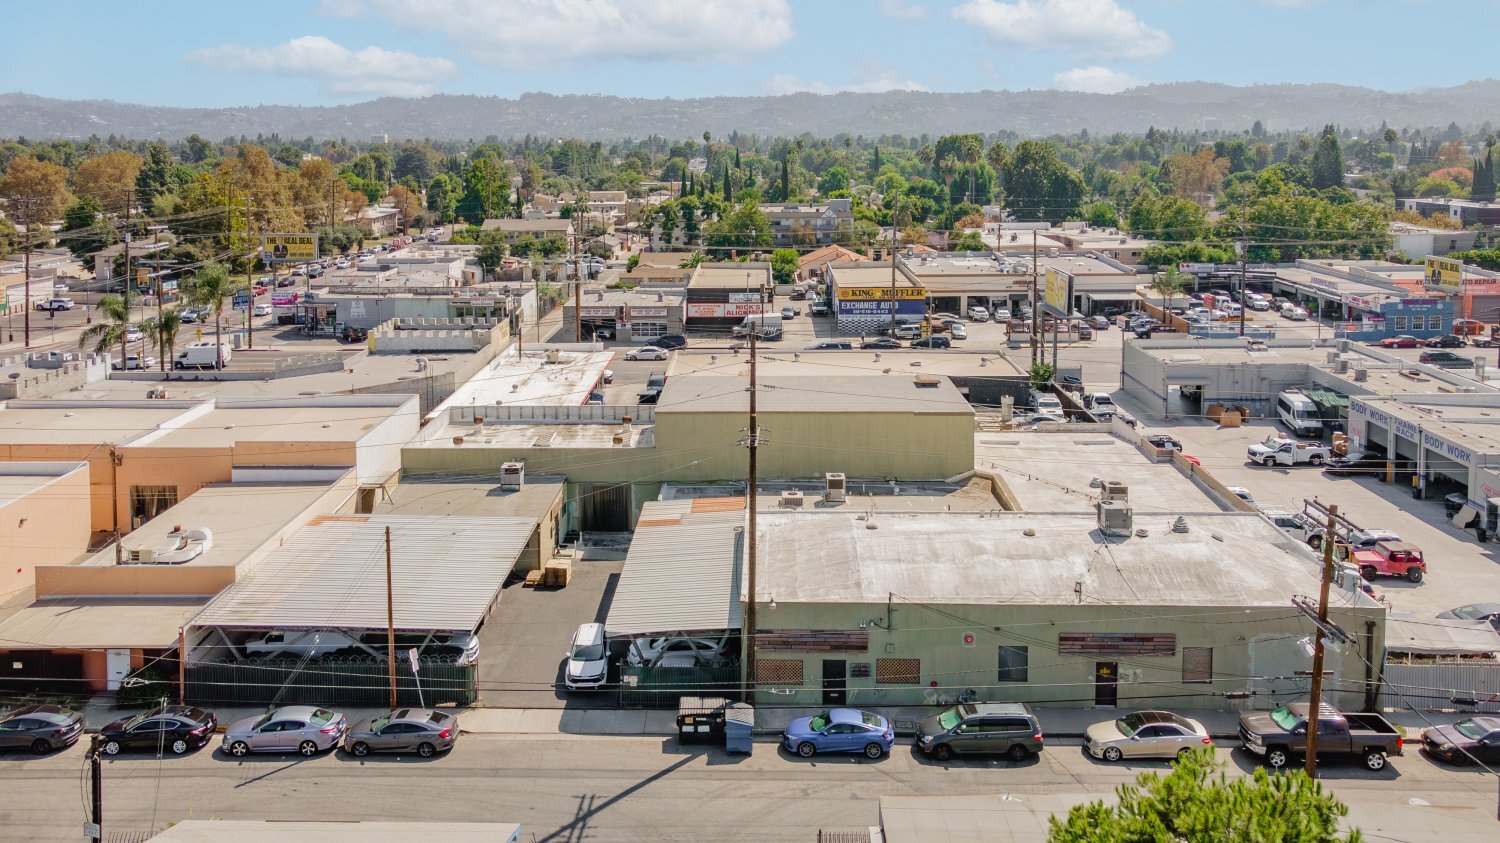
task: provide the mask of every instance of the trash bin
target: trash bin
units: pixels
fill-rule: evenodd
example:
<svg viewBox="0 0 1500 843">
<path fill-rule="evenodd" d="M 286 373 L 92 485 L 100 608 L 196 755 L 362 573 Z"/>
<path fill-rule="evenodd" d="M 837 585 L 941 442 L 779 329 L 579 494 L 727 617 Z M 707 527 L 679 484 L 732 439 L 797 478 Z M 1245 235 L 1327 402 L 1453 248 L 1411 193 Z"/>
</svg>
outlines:
<svg viewBox="0 0 1500 843">
<path fill-rule="evenodd" d="M 679 712 L 676 720 L 678 737 L 681 743 L 722 743 L 725 733 L 725 713 L 729 703 L 728 699 L 713 697 L 694 697 L 684 696 L 679 699 Z"/>
<path fill-rule="evenodd" d="M 751 705 L 743 703 L 734 703 L 729 706 L 725 713 L 724 731 L 726 752 L 751 754 L 753 749 L 754 709 Z"/>
</svg>

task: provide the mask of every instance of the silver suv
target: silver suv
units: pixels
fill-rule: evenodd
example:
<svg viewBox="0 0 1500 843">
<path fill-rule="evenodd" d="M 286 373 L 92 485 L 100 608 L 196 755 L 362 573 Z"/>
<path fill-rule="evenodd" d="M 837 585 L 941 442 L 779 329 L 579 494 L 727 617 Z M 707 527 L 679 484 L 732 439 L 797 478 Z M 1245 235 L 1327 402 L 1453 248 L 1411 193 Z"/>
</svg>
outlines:
<svg viewBox="0 0 1500 843">
<path fill-rule="evenodd" d="M 947 760 L 956 754 L 1004 754 L 1016 761 L 1021 761 L 1043 749 L 1043 736 L 1039 722 L 1027 705 L 1016 703 L 976 703 L 962 704 L 922 721 L 918 726 L 915 744 L 920 750 L 940 760 Z"/>
</svg>

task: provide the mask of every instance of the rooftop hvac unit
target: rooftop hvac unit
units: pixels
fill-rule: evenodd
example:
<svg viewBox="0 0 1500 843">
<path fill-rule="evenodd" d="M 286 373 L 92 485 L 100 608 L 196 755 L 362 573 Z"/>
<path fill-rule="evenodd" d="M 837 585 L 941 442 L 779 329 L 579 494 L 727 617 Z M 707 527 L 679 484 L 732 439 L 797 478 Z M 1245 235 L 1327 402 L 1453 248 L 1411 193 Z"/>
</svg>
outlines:
<svg viewBox="0 0 1500 843">
<path fill-rule="evenodd" d="M 1119 537 L 1127 537 L 1131 535 L 1133 528 L 1133 518 L 1131 509 L 1122 500 L 1102 500 L 1096 503 L 1096 509 L 1098 525 L 1101 533 L 1106 536 Z"/>
<path fill-rule="evenodd" d="M 154 548 L 133 548 L 129 550 L 126 564 L 182 564 L 199 556 L 213 547 L 212 532 L 208 528 L 188 530 L 184 530 L 179 526 L 175 526 L 167 536 L 167 545 Z"/>
<path fill-rule="evenodd" d="M 1329 350 L 1326 355 L 1326 363 L 1333 364 L 1339 359 L 1339 353 L 1335 350 Z"/>
<path fill-rule="evenodd" d="M 1128 487 L 1124 482 L 1113 480 L 1105 480 L 1103 484 L 1102 500 L 1111 500 L 1123 502 L 1128 501 Z"/>
<path fill-rule="evenodd" d="M 1353 373 L 1353 380 L 1356 382 L 1364 382 L 1367 378 L 1367 370 L 1364 365 L 1355 365 Z"/>
<path fill-rule="evenodd" d="M 520 488 L 524 487 L 524 462 L 506 462 L 501 465 L 500 480 L 500 486 Z"/>
<path fill-rule="evenodd" d="M 844 473 L 825 473 L 826 489 L 824 499 L 831 502 L 842 502 L 846 500 L 846 477 Z"/>
<path fill-rule="evenodd" d="M 1338 374 L 1347 374 L 1349 367 L 1349 361 L 1341 357 L 1338 357 L 1333 361 L 1334 365 L 1334 371 Z"/>
<path fill-rule="evenodd" d="M 799 491 L 793 490 L 791 491 L 785 491 L 780 494 L 780 505 L 785 508 L 795 508 L 799 509 L 803 507 L 804 499 L 803 493 Z"/>
<path fill-rule="evenodd" d="M 548 349 L 545 353 L 544 360 L 546 364 L 557 364 L 560 360 L 560 351 L 557 349 Z"/>
</svg>

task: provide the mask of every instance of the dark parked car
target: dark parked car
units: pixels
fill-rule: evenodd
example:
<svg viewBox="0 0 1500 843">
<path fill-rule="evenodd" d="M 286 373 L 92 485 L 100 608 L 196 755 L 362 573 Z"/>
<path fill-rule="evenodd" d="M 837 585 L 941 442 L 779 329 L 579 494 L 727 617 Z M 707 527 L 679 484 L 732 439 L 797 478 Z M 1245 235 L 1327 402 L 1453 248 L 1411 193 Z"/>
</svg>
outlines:
<svg viewBox="0 0 1500 843">
<path fill-rule="evenodd" d="M 662 372 L 653 372 L 648 375 L 646 387 L 638 396 L 638 404 L 657 404 L 666 382 L 666 374 Z"/>
<path fill-rule="evenodd" d="M 351 728 L 345 738 L 344 746 L 352 755 L 363 756 L 371 752 L 413 752 L 424 758 L 452 748 L 456 742 L 459 731 L 458 718 L 452 714 L 431 709 L 412 708 L 398 710 L 374 719 L 361 721 Z"/>
<path fill-rule="evenodd" d="M 1479 620 L 1486 620 L 1500 632 L 1500 603 L 1475 603 L 1462 606 L 1440 613 L 1435 617 L 1443 619 Z"/>
<path fill-rule="evenodd" d="M 169 705 L 157 707 L 143 714 L 114 721 L 100 730 L 102 752 L 108 755 L 115 755 L 127 748 L 147 749 L 156 752 L 168 751 L 178 755 L 203 746 L 213 738 L 217 725 L 215 713 L 191 706 Z"/>
<path fill-rule="evenodd" d="M 1431 338 L 1425 341 L 1424 345 L 1429 348 L 1460 348 L 1465 347 L 1466 343 L 1462 337 L 1453 334 L 1449 334 Z"/>
<path fill-rule="evenodd" d="M 1359 451 L 1352 451 L 1345 455 L 1332 457 L 1324 470 L 1326 474 L 1341 476 L 1361 475 L 1366 476 L 1373 476 L 1384 472 L 1386 464 L 1384 457 L 1378 454 Z"/>
<path fill-rule="evenodd" d="M 1044 749 L 1040 723 L 1027 705 L 1015 703 L 979 703 L 960 705 L 919 722 L 914 743 L 918 749 L 941 760 L 947 760 L 955 754 L 1003 754 L 1019 762 Z"/>
<path fill-rule="evenodd" d="M 1446 351 L 1422 351 L 1419 356 L 1419 363 L 1435 366 L 1441 368 L 1471 368 L 1475 365 L 1472 358 Z"/>
<path fill-rule="evenodd" d="M 903 347 L 901 341 L 897 339 L 889 337 L 881 337 L 861 342 L 860 349 L 899 349 Z"/>
<path fill-rule="evenodd" d="M 0 748 L 9 749 L 23 748 L 39 755 L 70 746 L 77 741 L 83 730 L 83 718 L 80 713 L 54 705 L 33 705 L 19 708 L 0 716 Z"/>
<path fill-rule="evenodd" d="M 853 347 L 852 343 L 844 341 L 825 341 L 806 346 L 803 350 L 851 350 Z"/>
<path fill-rule="evenodd" d="M 688 344 L 686 338 L 682 335 L 665 335 L 654 340 L 651 344 L 659 348 L 666 350 L 672 350 L 684 348 Z"/>
<path fill-rule="evenodd" d="M 338 338 L 341 342 L 350 343 L 363 342 L 367 340 L 368 334 L 368 329 L 361 327 L 346 325 L 340 330 Z"/>
<path fill-rule="evenodd" d="M 931 336 L 911 341 L 910 348 L 948 349 L 952 347 L 952 342 L 948 336 Z"/>
<path fill-rule="evenodd" d="M 1500 717 L 1482 716 L 1463 720 L 1451 725 L 1438 726 L 1424 730 L 1422 734 L 1423 749 L 1434 757 L 1458 765 L 1465 765 L 1477 762 L 1487 764 L 1500 763 Z"/>
</svg>

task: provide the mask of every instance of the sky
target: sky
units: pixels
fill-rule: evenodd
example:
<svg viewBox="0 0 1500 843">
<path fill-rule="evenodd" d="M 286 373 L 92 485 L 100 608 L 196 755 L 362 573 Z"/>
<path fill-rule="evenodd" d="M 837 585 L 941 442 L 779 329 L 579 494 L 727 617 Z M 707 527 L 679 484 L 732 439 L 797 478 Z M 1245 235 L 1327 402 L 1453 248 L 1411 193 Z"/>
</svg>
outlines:
<svg viewBox="0 0 1500 843">
<path fill-rule="evenodd" d="M 1142 84 L 1204 80 L 1238 85 L 1331 82 L 1395 91 L 1500 77 L 1493 39 L 1500 26 L 1500 0 L 260 0 L 252 4 L 158 1 L 125 5 L 114 0 L 74 0 L 67 2 L 18 4 L 5 15 L 11 37 L 0 57 L 0 88 L 51 97 L 201 107 L 343 104 L 387 96 L 423 96 L 436 93 L 515 96 L 528 92 L 667 98 L 903 89 L 938 91 L 1056 89 L 1111 93 Z"/>
</svg>

